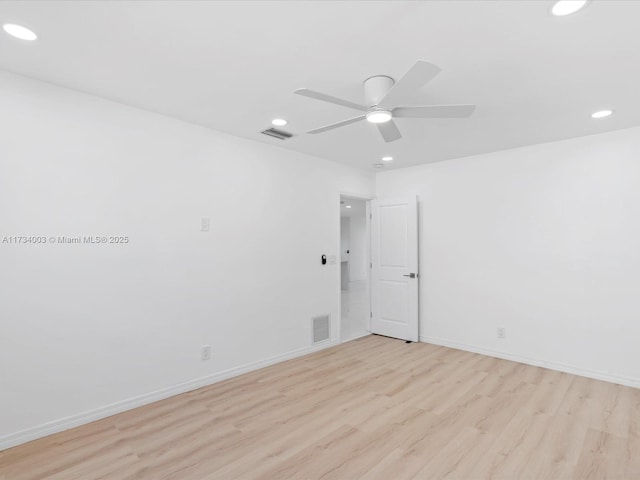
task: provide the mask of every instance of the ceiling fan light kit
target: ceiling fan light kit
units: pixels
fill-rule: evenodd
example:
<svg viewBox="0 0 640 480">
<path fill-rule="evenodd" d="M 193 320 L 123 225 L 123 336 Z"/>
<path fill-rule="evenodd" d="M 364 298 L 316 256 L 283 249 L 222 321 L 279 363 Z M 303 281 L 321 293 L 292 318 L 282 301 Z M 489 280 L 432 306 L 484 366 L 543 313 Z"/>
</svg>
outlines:
<svg viewBox="0 0 640 480">
<path fill-rule="evenodd" d="M 388 111 L 384 110 L 372 110 L 366 113 L 366 120 L 370 122 L 375 124 L 386 123 L 392 119 L 392 113 Z"/>
<path fill-rule="evenodd" d="M 390 76 L 380 75 L 371 77 L 364 81 L 363 85 L 365 105 L 359 104 L 329 95 L 304 88 L 296 90 L 296 94 L 360 111 L 361 115 L 308 131 L 309 134 L 318 134 L 364 120 L 376 125 L 380 134 L 385 142 L 391 142 L 403 138 L 393 118 L 462 118 L 470 116 L 475 109 L 475 105 L 436 105 L 414 106 L 401 106 L 400 102 L 409 95 L 416 92 L 424 85 L 435 77 L 442 70 L 437 66 L 425 61 L 419 61 L 401 78 L 396 82 Z"/>
</svg>

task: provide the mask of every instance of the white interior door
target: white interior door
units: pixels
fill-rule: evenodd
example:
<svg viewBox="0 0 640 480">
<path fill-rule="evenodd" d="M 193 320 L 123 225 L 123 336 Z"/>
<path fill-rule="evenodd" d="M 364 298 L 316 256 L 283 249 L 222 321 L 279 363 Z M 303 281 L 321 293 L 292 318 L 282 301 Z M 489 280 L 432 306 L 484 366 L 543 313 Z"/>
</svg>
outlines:
<svg viewBox="0 0 640 480">
<path fill-rule="evenodd" d="M 391 200 L 379 199 L 372 201 L 371 232 L 372 230 L 371 253 L 372 306 L 371 327 L 372 333 L 418 342 L 418 231 L 417 198 L 415 197 Z"/>
</svg>

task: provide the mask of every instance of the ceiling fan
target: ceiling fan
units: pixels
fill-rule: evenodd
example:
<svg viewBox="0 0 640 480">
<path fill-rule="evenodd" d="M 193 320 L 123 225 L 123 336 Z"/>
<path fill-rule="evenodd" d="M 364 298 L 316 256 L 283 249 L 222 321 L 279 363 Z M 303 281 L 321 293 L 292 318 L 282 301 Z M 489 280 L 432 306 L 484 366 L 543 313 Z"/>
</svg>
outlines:
<svg viewBox="0 0 640 480">
<path fill-rule="evenodd" d="M 440 68 L 426 61 L 418 61 L 407 73 L 396 82 L 389 76 L 380 75 L 371 77 L 364 81 L 364 91 L 365 105 L 355 103 L 329 95 L 304 88 L 295 90 L 295 94 L 354 109 L 365 113 L 358 116 L 308 131 L 309 134 L 317 134 L 364 120 L 376 125 L 385 142 L 390 142 L 403 138 L 393 119 L 398 118 L 462 118 L 470 116 L 475 109 L 475 105 L 443 105 L 401 106 L 401 101 L 408 96 L 417 92 L 419 88 L 423 86 L 441 72 Z"/>
</svg>

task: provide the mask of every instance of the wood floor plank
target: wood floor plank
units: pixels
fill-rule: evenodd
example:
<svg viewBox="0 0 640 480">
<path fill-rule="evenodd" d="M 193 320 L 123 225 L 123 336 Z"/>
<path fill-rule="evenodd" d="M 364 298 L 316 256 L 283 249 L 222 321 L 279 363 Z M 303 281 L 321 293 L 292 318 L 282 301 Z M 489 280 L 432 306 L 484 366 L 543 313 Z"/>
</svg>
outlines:
<svg viewBox="0 0 640 480">
<path fill-rule="evenodd" d="M 524 410 L 520 410 L 498 435 L 495 441 L 486 452 L 484 456 L 473 466 L 473 472 L 478 478 L 500 480 L 509 480 L 521 478 L 526 478 L 526 472 L 524 467 L 535 451 L 535 447 L 539 444 L 551 421 L 550 417 L 541 414 L 533 415 Z"/>
<path fill-rule="evenodd" d="M 387 480 L 452 478 L 468 480 L 493 479 L 640 479 L 640 390 L 467 352 L 421 343 L 410 344 L 380 336 L 370 336 L 288 361 L 0 452 L 0 480 L 90 480 L 345 479 Z"/>
<path fill-rule="evenodd" d="M 480 431 L 466 426 L 457 433 L 455 437 L 440 450 L 438 455 L 435 457 L 414 476 L 419 479 L 426 478 L 430 479 L 433 478 L 472 478 L 475 464 L 479 462 L 486 452 L 495 441 L 495 436 Z"/>
<path fill-rule="evenodd" d="M 640 478 L 640 390 L 636 389 L 630 389 L 629 394 L 632 398 L 630 403 L 629 424 L 626 449 L 625 468 L 625 474 L 626 478 Z"/>
<path fill-rule="evenodd" d="M 624 479 L 624 461 L 626 440 L 602 431 L 590 429 L 586 433 L 581 454 L 577 462 L 576 468 L 573 474 L 573 480 L 619 479 Z"/>
<path fill-rule="evenodd" d="M 407 452 L 403 449 L 397 448 L 385 456 L 371 468 L 362 475 L 362 480 L 385 480 L 397 478 L 402 479 L 407 479 L 414 478 L 418 472 L 424 468 L 424 460 L 418 456 Z"/>
</svg>

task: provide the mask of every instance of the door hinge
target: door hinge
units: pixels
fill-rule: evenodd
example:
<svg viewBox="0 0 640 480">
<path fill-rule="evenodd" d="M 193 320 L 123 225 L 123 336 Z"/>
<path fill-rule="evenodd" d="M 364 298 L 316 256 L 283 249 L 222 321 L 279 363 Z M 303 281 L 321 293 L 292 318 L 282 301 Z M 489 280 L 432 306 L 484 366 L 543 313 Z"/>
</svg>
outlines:
<svg viewBox="0 0 640 480">
<path fill-rule="evenodd" d="M 370 262 L 370 268 L 372 268 L 372 262 Z"/>
<path fill-rule="evenodd" d="M 370 318 L 372 318 L 372 312 L 370 312 Z"/>
</svg>

